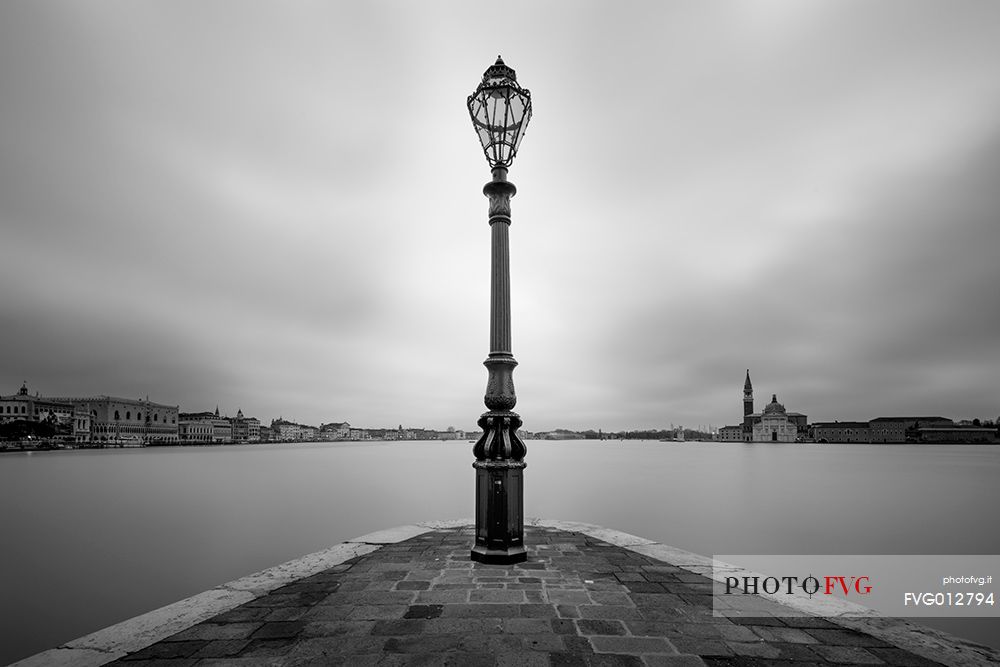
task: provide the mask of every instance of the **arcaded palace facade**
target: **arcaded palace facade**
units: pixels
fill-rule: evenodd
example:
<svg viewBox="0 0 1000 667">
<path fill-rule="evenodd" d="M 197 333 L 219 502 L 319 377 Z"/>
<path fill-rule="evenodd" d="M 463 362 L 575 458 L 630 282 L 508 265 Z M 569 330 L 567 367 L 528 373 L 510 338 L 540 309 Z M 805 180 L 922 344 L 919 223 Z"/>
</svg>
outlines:
<svg viewBox="0 0 1000 667">
<path fill-rule="evenodd" d="M 134 399 L 106 396 L 78 397 L 55 399 L 68 402 L 83 409 L 91 415 L 91 443 L 178 444 L 178 415 L 179 407 L 156 403 L 145 399 Z"/>
</svg>

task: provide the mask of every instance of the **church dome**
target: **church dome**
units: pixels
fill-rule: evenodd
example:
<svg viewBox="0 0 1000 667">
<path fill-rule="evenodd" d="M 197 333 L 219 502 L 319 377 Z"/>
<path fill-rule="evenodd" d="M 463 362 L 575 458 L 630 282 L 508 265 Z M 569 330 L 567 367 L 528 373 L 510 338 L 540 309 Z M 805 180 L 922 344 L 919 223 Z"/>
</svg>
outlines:
<svg viewBox="0 0 1000 667">
<path fill-rule="evenodd" d="M 772 394 L 772 399 L 771 403 L 767 405 L 764 409 L 764 414 L 786 414 L 786 409 L 782 404 L 778 403 L 776 398 L 776 394 Z"/>
</svg>

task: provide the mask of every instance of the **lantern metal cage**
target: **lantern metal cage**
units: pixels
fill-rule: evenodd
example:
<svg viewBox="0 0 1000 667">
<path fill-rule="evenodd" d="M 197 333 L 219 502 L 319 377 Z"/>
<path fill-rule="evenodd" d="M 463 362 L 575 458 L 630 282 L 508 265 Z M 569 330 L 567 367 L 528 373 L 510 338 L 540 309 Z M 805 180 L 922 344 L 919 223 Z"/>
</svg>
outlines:
<svg viewBox="0 0 1000 667">
<path fill-rule="evenodd" d="M 532 111 L 530 92 L 517 84 L 515 71 L 498 56 L 496 63 L 485 71 L 482 81 L 467 102 L 470 115 L 491 168 L 508 168 L 516 154 Z"/>
</svg>

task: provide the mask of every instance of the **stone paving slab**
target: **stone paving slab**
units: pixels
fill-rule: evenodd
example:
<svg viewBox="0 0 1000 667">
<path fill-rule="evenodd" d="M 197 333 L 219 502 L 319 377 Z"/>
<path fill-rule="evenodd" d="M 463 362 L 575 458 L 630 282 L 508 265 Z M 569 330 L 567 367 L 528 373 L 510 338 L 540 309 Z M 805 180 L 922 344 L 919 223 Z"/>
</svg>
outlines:
<svg viewBox="0 0 1000 667">
<path fill-rule="evenodd" d="M 209 666 L 214 665 L 571 665 L 594 666 L 673 665 L 730 666 L 757 665 L 965 665 L 1000 664 L 1000 652 L 894 619 L 828 619 L 813 617 L 713 617 L 709 559 L 620 532 L 586 524 L 533 520 L 525 527 L 529 561 L 509 566 L 486 565 L 469 560 L 474 530 L 464 521 L 430 523 L 380 531 L 250 576 L 27 659 L 21 665 Z"/>
<path fill-rule="evenodd" d="M 879 638 L 818 618 L 729 618 L 712 616 L 708 578 L 588 534 L 535 525 L 526 527 L 529 561 L 509 566 L 482 565 L 468 559 L 474 533 L 470 527 L 446 527 L 417 534 L 272 590 L 264 595 L 112 662 L 117 667 L 209 665 L 515 665 L 648 666 L 833 665 L 941 665 Z M 648 546 L 641 539 L 628 545 Z"/>
</svg>

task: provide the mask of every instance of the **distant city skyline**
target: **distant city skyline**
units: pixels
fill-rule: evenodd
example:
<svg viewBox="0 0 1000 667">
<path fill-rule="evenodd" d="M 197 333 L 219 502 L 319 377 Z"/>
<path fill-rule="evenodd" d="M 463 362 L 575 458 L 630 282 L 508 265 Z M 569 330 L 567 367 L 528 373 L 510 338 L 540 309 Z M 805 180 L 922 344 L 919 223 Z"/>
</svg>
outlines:
<svg viewBox="0 0 1000 667">
<path fill-rule="evenodd" d="M 458 424 L 405 424 L 386 418 L 375 424 L 351 423 L 350 418 L 326 419 L 313 422 L 302 420 L 278 411 L 277 416 L 261 416 L 254 414 L 246 414 L 246 418 L 258 418 L 262 427 L 278 421 L 318 428 L 327 425 L 348 424 L 360 430 L 387 430 L 396 429 L 445 432 L 452 429 L 468 433 L 480 432 L 479 427 L 474 425 L 468 427 Z M 716 433 L 725 427 L 737 428 L 736 424 L 746 417 L 745 413 L 741 418 L 719 423 L 713 422 L 698 424 L 669 423 L 643 427 L 627 426 L 620 428 L 606 428 L 600 425 L 575 428 L 560 426 L 542 429 L 523 429 L 530 433 L 548 433 L 556 431 L 593 432 L 603 431 L 608 434 L 636 431 L 669 431 L 681 429 L 705 433 Z M 956 418 L 941 414 L 900 413 L 891 417 L 913 417 L 921 419 L 932 417 L 943 417 L 946 421 L 963 422 L 981 421 L 985 424 L 1000 424 L 1000 417 L 981 416 Z M 810 420 L 806 414 L 794 413 L 800 416 L 801 426 L 824 421 L 835 422 L 866 421 L 890 417 L 886 415 L 872 415 L 865 417 L 841 416 L 825 420 Z M 220 407 L 221 403 L 216 403 L 214 414 L 225 419 L 244 416 L 244 411 L 239 406 L 233 413 Z M 149 396 L 141 397 L 128 397 L 99 392 L 81 393 L 79 397 L 101 397 L 122 398 L 128 400 L 150 400 Z M 182 402 L 176 405 L 182 419 L 187 415 L 213 414 L 213 409 L 202 410 L 185 409 Z M 29 388 L 25 381 L 18 391 L 43 398 L 55 397 Z M 754 398 L 754 405 L 759 409 L 766 405 L 766 400 L 760 403 Z M 13 392 L 0 392 L 0 397 L 15 397 Z M 151 401 L 163 405 L 174 405 L 169 401 Z M 747 395 L 744 389 L 744 406 Z M 777 401 L 773 393 L 771 401 Z"/>
<path fill-rule="evenodd" d="M 464 3 L 288 6 L 269 2 L 239 6 L 154 1 L 128 4 L 17 2 L 0 3 L 0 394 L 14 393 L 24 380 L 44 395 L 102 393 L 300 421 L 469 428 L 484 410 L 489 307 L 489 235 L 482 186 L 490 177 L 464 102 L 499 53 L 533 94 L 534 114 L 509 175 L 518 188 L 510 233 L 514 376 L 525 430 L 643 429 L 739 423 L 743 374 L 750 366 L 759 397 L 774 395 L 813 421 L 937 413 L 957 420 L 1000 416 L 1000 312 L 995 306 L 1000 208 L 1000 3 L 979 0 L 698 3 L 622 6 L 596 2 L 506 3 L 513 24 L 491 34 L 495 8 Z"/>
</svg>

